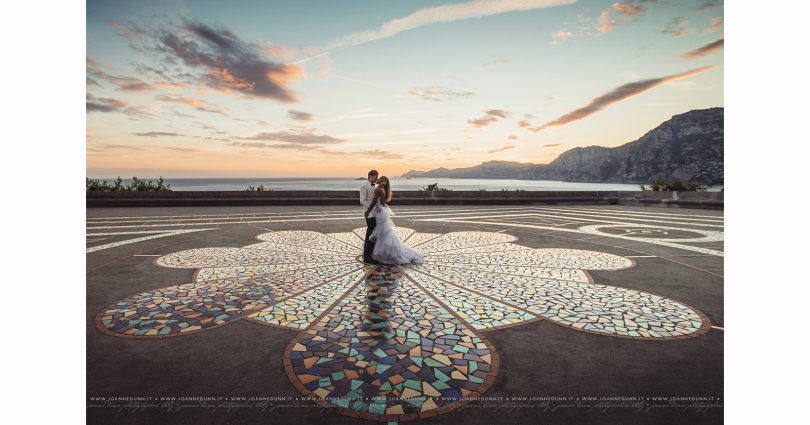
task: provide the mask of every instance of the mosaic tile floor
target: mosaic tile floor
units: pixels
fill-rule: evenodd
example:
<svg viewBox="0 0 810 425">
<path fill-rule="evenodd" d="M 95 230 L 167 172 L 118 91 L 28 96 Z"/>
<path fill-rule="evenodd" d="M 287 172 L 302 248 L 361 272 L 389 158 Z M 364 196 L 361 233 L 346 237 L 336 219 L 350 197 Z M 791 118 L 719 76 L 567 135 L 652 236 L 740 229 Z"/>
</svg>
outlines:
<svg viewBox="0 0 810 425">
<path fill-rule="evenodd" d="M 197 269 L 191 282 L 143 292 L 121 299 L 97 315 L 96 326 L 107 334 L 132 338 L 159 338 L 203 331 L 241 319 L 259 324 L 301 330 L 284 353 L 285 369 L 293 385 L 306 395 L 310 395 L 343 414 L 374 420 L 410 420 L 448 412 L 464 404 L 467 398 L 483 394 L 498 374 L 498 352 L 481 333 L 541 320 L 574 330 L 608 336 L 652 340 L 696 337 L 711 327 L 706 315 L 680 302 L 649 293 L 595 283 L 586 270 L 620 270 L 636 266 L 632 260 L 607 253 L 566 249 L 536 249 L 516 244 L 516 236 L 488 232 L 418 233 L 406 228 L 397 228 L 398 237 L 426 256 L 426 262 L 418 266 L 367 266 L 358 261 L 366 229 L 326 234 L 309 231 L 279 231 L 258 235 L 260 242 L 243 248 L 202 248 L 178 252 L 158 258 L 155 263 L 161 267 Z"/>
</svg>

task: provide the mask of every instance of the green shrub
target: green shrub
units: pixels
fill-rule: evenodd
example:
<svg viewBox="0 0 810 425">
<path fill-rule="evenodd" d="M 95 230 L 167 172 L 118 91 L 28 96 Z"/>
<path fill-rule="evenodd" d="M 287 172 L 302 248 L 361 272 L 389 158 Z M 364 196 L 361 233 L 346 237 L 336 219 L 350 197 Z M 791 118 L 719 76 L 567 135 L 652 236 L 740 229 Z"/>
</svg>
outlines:
<svg viewBox="0 0 810 425">
<path fill-rule="evenodd" d="M 170 184 L 164 184 L 164 180 L 161 176 L 155 184 L 150 180 L 145 180 L 134 177 L 132 183 L 128 186 L 124 185 L 120 176 L 110 185 L 106 180 L 102 181 L 95 179 L 86 178 L 86 191 L 171 191 Z"/>
<path fill-rule="evenodd" d="M 708 190 L 707 186 L 697 182 L 689 181 L 685 182 L 678 179 L 673 179 L 670 183 L 660 179 L 656 179 L 651 181 L 649 189 L 642 183 L 639 188 L 643 191 L 700 191 L 702 192 Z"/>
<path fill-rule="evenodd" d="M 438 187 L 438 183 L 434 183 L 427 186 L 420 190 L 421 191 L 437 191 L 439 192 L 452 191 L 452 189 Z"/>
</svg>

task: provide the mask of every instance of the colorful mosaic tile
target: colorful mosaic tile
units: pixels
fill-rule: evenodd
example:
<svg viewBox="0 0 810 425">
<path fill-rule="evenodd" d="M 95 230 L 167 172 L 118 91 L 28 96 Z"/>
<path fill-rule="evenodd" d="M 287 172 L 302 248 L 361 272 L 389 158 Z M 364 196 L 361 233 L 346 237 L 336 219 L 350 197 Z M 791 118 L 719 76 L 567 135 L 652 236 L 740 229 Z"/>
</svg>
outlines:
<svg viewBox="0 0 810 425">
<path fill-rule="evenodd" d="M 514 236 L 503 233 L 483 232 L 452 232 L 418 245 L 414 245 L 419 251 L 428 253 L 433 252 L 451 251 L 461 249 L 486 245 L 493 245 L 503 243 L 513 242 L 518 239 Z M 496 248 L 488 252 L 499 252 Z"/>
<path fill-rule="evenodd" d="M 353 261 L 356 256 L 345 253 L 309 253 L 294 250 L 290 248 L 286 251 L 275 251 L 256 249 L 232 248 L 202 248 L 183 251 L 158 258 L 156 262 L 159 266 L 174 268 L 189 268 L 218 267 L 290 263 L 335 262 L 334 260 Z"/>
<path fill-rule="evenodd" d="M 563 249 L 533 249 L 529 250 L 522 250 L 482 252 L 459 254 L 455 252 L 442 255 L 442 258 L 431 258 L 432 261 L 448 264 L 488 264 L 537 267 L 542 268 L 550 268 L 604 270 L 617 270 L 632 267 L 634 263 L 630 260 L 619 256 L 591 251 Z"/>
<path fill-rule="evenodd" d="M 412 273 L 408 276 L 417 282 L 452 309 L 468 323 L 478 329 L 491 329 L 518 324 L 524 321 L 533 320 L 536 316 L 524 310 L 500 302 L 488 296 L 476 293 L 420 273 Z"/>
<path fill-rule="evenodd" d="M 634 290 L 567 280 L 500 274 L 449 267 L 436 267 L 426 266 L 412 275 L 418 281 L 435 281 L 434 276 L 453 286 L 477 290 L 479 297 L 499 300 L 506 304 L 575 329 L 621 336 L 653 338 L 685 336 L 696 332 L 704 325 L 701 316 L 690 308 L 662 297 Z"/>
<path fill-rule="evenodd" d="M 308 268 L 318 268 L 327 269 L 333 265 L 343 264 L 346 262 L 337 262 L 333 261 L 323 262 L 279 264 L 273 264 L 257 266 L 223 267 L 208 267 L 197 269 L 195 280 L 200 282 L 217 279 L 222 279 L 230 277 L 245 277 L 264 274 L 268 274 L 285 272 Z"/>
<path fill-rule="evenodd" d="M 495 376 L 493 349 L 484 339 L 464 322 L 451 314 L 426 292 L 403 275 L 398 268 L 376 269 L 342 301 L 318 322 L 293 340 L 286 354 L 291 368 L 288 373 L 295 384 L 306 393 L 330 400 L 342 409 L 365 415 L 383 415 L 389 419 L 397 419 L 400 415 L 423 414 L 462 402 L 462 398 L 481 394 Z"/>
<path fill-rule="evenodd" d="M 573 281 L 586 283 L 590 282 L 590 277 L 584 270 L 534 267 L 529 267 L 489 264 L 463 263 L 450 265 L 443 262 L 431 259 L 427 259 L 423 268 L 426 269 L 430 267 L 434 269 L 443 270 L 452 274 L 455 269 L 473 270 L 493 273 L 501 275 L 511 275 L 537 277 L 551 279 Z"/>
<path fill-rule="evenodd" d="M 325 234 L 308 231 L 282 231 L 260 234 L 260 242 L 241 248 L 201 248 L 172 253 L 155 260 L 158 266 L 196 269 L 192 283 L 164 287 L 123 298 L 96 315 L 97 328 L 111 335 L 139 338 L 157 338 L 202 331 L 243 319 L 256 323 L 301 330 L 283 355 L 288 376 L 298 389 L 343 413 L 370 419 L 405 420 L 447 412 L 465 403 L 465 397 L 483 393 L 497 374 L 498 356 L 493 346 L 479 333 L 539 320 L 594 334 L 652 340 L 693 337 L 707 331 L 710 325 L 704 314 L 679 302 L 636 290 L 596 284 L 586 270 L 620 270 L 636 266 L 632 260 L 611 254 L 573 249 L 536 249 L 516 244 L 514 235 L 486 232 L 418 233 L 406 228 L 397 228 L 397 236 L 427 257 L 425 263 L 417 266 L 364 266 L 359 260 L 366 228 L 346 232 Z"/>
<path fill-rule="evenodd" d="M 307 247 L 339 253 L 356 254 L 356 247 L 330 237 L 319 232 L 309 231 L 282 231 L 261 234 L 257 238 L 262 241 L 276 243 L 290 246 Z"/>
<path fill-rule="evenodd" d="M 247 316 L 248 319 L 265 324 L 301 329 L 305 328 L 317 318 L 343 294 L 351 287 L 368 274 L 366 270 L 360 269 L 296 296 L 280 298 L 272 305 Z"/>
</svg>

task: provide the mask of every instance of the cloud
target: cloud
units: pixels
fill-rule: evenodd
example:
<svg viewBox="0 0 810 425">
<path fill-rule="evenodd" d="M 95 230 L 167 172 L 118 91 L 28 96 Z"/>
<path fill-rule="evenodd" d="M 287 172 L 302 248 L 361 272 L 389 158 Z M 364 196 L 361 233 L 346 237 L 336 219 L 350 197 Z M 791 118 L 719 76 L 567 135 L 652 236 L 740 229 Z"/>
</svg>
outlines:
<svg viewBox="0 0 810 425">
<path fill-rule="evenodd" d="M 507 111 L 496 109 L 485 111 L 485 116 L 481 118 L 475 119 L 471 119 L 466 121 L 474 127 L 478 128 L 492 124 L 498 121 L 499 118 L 507 118 L 511 113 Z"/>
<path fill-rule="evenodd" d="M 720 18 L 713 18 L 713 19 L 709 26 L 704 31 L 704 33 L 710 33 L 720 31 L 723 29 L 724 25 L 724 20 L 721 16 Z"/>
<path fill-rule="evenodd" d="M 108 149 L 113 149 L 132 150 L 136 150 L 143 151 L 144 149 L 145 148 L 135 146 L 125 145 L 114 144 L 112 145 L 104 145 L 103 148 Z"/>
<path fill-rule="evenodd" d="M 266 45 L 261 47 L 266 55 L 277 57 L 287 60 L 291 59 L 292 57 L 296 55 L 296 51 L 293 49 L 281 46 L 271 45 Z"/>
<path fill-rule="evenodd" d="M 561 43 L 565 41 L 574 35 L 572 32 L 564 30 L 560 30 L 552 34 L 552 40 L 551 44 L 556 45 Z"/>
<path fill-rule="evenodd" d="M 147 91 L 155 89 L 152 85 L 134 77 L 114 76 L 104 71 L 100 63 L 89 56 L 86 56 L 86 72 L 88 76 L 88 84 L 100 86 L 98 80 L 105 81 L 115 86 L 122 91 Z"/>
<path fill-rule="evenodd" d="M 576 0 L 475 0 L 464 3 L 450 4 L 424 8 L 418 10 L 406 16 L 384 22 L 377 30 L 369 30 L 353 33 L 336 39 L 327 46 L 326 51 L 341 47 L 354 46 L 390 37 L 402 32 L 432 24 L 443 23 L 495 15 L 511 12 L 525 11 L 572 4 Z"/>
<path fill-rule="evenodd" d="M 228 144 L 232 146 L 255 148 L 284 149 L 288 149 L 315 152 L 327 155 L 338 156 L 349 156 L 356 157 L 360 156 L 369 157 L 382 160 L 393 159 L 401 159 L 405 157 L 404 155 L 386 151 L 377 150 L 355 151 L 351 152 L 343 151 L 336 151 L 320 148 L 322 147 L 311 145 L 305 145 L 289 143 L 283 144 L 271 144 L 260 142 L 233 142 Z"/>
<path fill-rule="evenodd" d="M 402 159 L 406 157 L 404 155 L 387 151 L 376 150 L 358 151 L 335 151 L 324 149 L 320 149 L 316 152 L 326 155 L 348 157 L 346 156 L 357 157 L 362 156 L 372 158 L 377 160 L 381 160 Z"/>
<path fill-rule="evenodd" d="M 180 88 L 184 88 L 191 85 L 191 81 L 195 80 L 195 76 L 187 72 L 179 71 L 178 70 L 172 71 L 163 63 L 157 65 L 159 68 L 140 63 L 132 63 L 134 70 L 140 75 L 150 74 L 163 80 L 154 84 L 160 88 L 164 88 L 162 86 L 170 86 Z"/>
<path fill-rule="evenodd" d="M 596 36 L 603 35 L 612 31 L 618 26 L 620 22 L 633 21 L 642 13 L 646 10 L 645 3 L 655 3 L 657 0 L 633 0 L 622 3 L 620 2 L 613 3 L 611 7 L 601 12 L 595 19 L 583 13 L 577 15 L 579 27 L 574 31 L 565 28 L 553 33 L 551 44 L 556 45 L 561 43 L 572 37 L 587 36 Z"/>
<path fill-rule="evenodd" d="M 490 153 L 494 153 L 504 151 L 506 150 L 515 148 L 515 146 L 513 145 L 508 145 L 503 147 L 489 151 L 487 152 Z"/>
<path fill-rule="evenodd" d="M 680 17 L 676 17 L 668 23 L 666 28 L 661 32 L 675 37 L 680 37 L 686 35 L 692 34 L 694 30 L 688 26 L 688 22 L 684 18 Z"/>
<path fill-rule="evenodd" d="M 492 109 L 494 110 L 489 110 L 485 112 L 488 115 L 497 117 L 502 118 L 507 118 L 511 113 L 507 111 L 496 109 Z"/>
<path fill-rule="evenodd" d="M 716 66 L 708 66 L 691 70 L 681 73 L 663 77 L 638 81 L 620 86 L 592 100 L 588 105 L 570 112 L 556 119 L 538 127 L 527 127 L 527 129 L 533 132 L 538 132 L 553 127 L 563 126 L 572 122 L 580 120 L 597 112 L 612 104 L 617 103 L 642 93 L 658 86 L 674 81 L 691 77 L 716 68 Z"/>
<path fill-rule="evenodd" d="M 405 157 L 405 156 L 401 154 L 378 150 L 371 150 L 367 151 L 353 152 L 350 154 L 354 154 L 381 159 L 401 159 Z"/>
<path fill-rule="evenodd" d="M 698 11 L 702 11 L 712 9 L 717 7 L 721 7 L 723 4 L 723 0 L 707 0 L 701 5 L 697 8 Z"/>
<path fill-rule="evenodd" d="M 266 148 L 289 147 L 295 147 L 299 145 L 285 145 L 269 144 L 261 142 L 232 142 L 228 144 L 232 146 L 247 147 Z"/>
<path fill-rule="evenodd" d="M 97 98 L 90 94 L 87 95 L 86 108 L 87 112 L 118 112 L 127 106 L 128 102 L 121 100 L 109 98 Z"/>
<path fill-rule="evenodd" d="M 326 135 L 317 135 L 310 129 L 293 132 L 264 132 L 248 137 L 240 137 L 239 139 L 247 140 L 266 141 L 274 141 L 288 143 L 298 145 L 313 145 L 336 144 L 344 143 L 348 140 L 341 139 Z"/>
<path fill-rule="evenodd" d="M 639 4 L 634 4 L 630 2 L 626 3 L 621 3 L 617 2 L 612 4 L 612 10 L 618 13 L 627 17 L 634 17 L 639 14 L 645 9 Z"/>
<path fill-rule="evenodd" d="M 407 93 L 411 96 L 420 98 L 425 100 L 438 101 L 447 101 L 476 95 L 474 92 L 454 90 L 437 85 L 432 85 L 424 88 L 413 88 Z"/>
<path fill-rule="evenodd" d="M 514 140 L 518 139 L 518 136 L 516 135 L 509 135 L 506 137 L 510 140 Z"/>
<path fill-rule="evenodd" d="M 227 109 L 209 103 L 203 100 L 180 96 L 159 95 L 155 99 L 160 101 L 184 104 L 190 106 L 199 111 L 221 114 L 227 115 Z"/>
<path fill-rule="evenodd" d="M 169 108 L 170 112 L 175 115 L 178 116 L 185 118 L 195 118 L 195 116 L 187 114 L 182 113 L 178 111 L 173 108 Z"/>
<path fill-rule="evenodd" d="M 605 11 L 600 14 L 598 21 L 598 27 L 599 32 L 604 33 L 610 32 L 616 27 L 617 23 L 610 15 L 610 11 Z"/>
<path fill-rule="evenodd" d="M 707 54 L 722 50 L 724 47 L 724 39 L 719 39 L 698 48 L 685 53 L 682 56 L 686 58 L 691 59 L 703 56 Z"/>
<path fill-rule="evenodd" d="M 186 19 L 182 24 L 174 24 L 157 28 L 137 28 L 130 26 L 132 30 L 147 39 L 139 49 L 165 55 L 163 62 L 173 64 L 177 63 L 177 58 L 195 74 L 189 74 L 195 80 L 211 89 L 228 94 L 238 93 L 250 98 L 267 98 L 286 103 L 297 102 L 297 97 L 287 85 L 303 76 L 304 69 L 294 64 L 285 64 L 269 60 L 266 51 L 260 44 L 246 42 L 226 28 L 210 26 L 204 23 Z"/>
<path fill-rule="evenodd" d="M 93 112 L 112 113 L 121 113 L 132 116 L 139 117 L 146 117 L 151 116 L 141 107 L 129 106 L 128 102 L 124 100 L 109 98 L 98 98 L 88 92 L 86 95 L 86 112 L 89 113 Z"/>
<path fill-rule="evenodd" d="M 145 137 L 172 137 L 183 136 L 185 135 L 177 133 L 169 132 L 146 132 L 144 133 L 134 133 L 134 135 Z"/>
<path fill-rule="evenodd" d="M 492 124 L 496 122 L 497 122 L 497 118 L 490 116 L 485 116 L 483 117 L 478 119 L 474 119 L 468 120 L 468 123 L 472 125 L 474 127 L 478 128 Z"/>
<path fill-rule="evenodd" d="M 529 127 L 531 126 L 530 122 L 529 122 L 525 120 L 522 120 L 517 122 L 518 127 L 523 128 Z"/>
<path fill-rule="evenodd" d="M 111 28 L 115 29 L 118 34 L 123 37 L 131 41 L 136 41 L 139 37 L 131 32 L 121 24 L 117 22 L 112 20 L 108 20 L 107 23 Z"/>
<path fill-rule="evenodd" d="M 547 147 L 553 147 L 560 146 L 560 144 L 545 144 L 542 146 Z"/>
<path fill-rule="evenodd" d="M 210 125 L 200 121 L 194 121 L 194 125 L 195 124 L 200 128 L 211 131 L 216 131 L 218 130 L 214 127 Z"/>
<path fill-rule="evenodd" d="M 314 119 L 315 115 L 310 113 L 294 110 L 288 110 L 288 115 L 290 119 L 301 121 L 310 121 Z"/>
<path fill-rule="evenodd" d="M 171 147 L 164 147 L 164 149 L 177 151 L 180 152 L 199 152 L 199 150 L 191 148 Z"/>
<path fill-rule="evenodd" d="M 387 113 L 370 113 L 374 108 L 364 108 L 362 109 L 353 111 L 347 114 L 342 115 L 327 119 L 321 121 L 327 123 L 336 122 L 341 121 L 345 119 L 350 119 L 371 118 L 376 117 L 387 116 Z"/>
</svg>

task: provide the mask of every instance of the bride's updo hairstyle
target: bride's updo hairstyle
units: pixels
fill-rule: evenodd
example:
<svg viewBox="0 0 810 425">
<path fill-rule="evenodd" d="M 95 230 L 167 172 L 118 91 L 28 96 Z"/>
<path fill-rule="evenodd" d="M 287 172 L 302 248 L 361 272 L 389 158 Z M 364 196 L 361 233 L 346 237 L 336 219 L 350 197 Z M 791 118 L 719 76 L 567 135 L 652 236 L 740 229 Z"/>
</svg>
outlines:
<svg viewBox="0 0 810 425">
<path fill-rule="evenodd" d="M 385 176 L 382 176 L 378 178 L 377 184 L 383 186 L 385 193 L 385 202 L 387 203 L 391 201 L 393 193 L 391 187 L 389 179 Z"/>
</svg>

